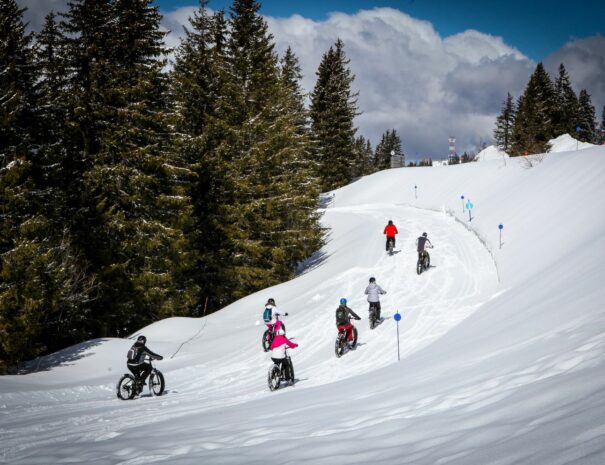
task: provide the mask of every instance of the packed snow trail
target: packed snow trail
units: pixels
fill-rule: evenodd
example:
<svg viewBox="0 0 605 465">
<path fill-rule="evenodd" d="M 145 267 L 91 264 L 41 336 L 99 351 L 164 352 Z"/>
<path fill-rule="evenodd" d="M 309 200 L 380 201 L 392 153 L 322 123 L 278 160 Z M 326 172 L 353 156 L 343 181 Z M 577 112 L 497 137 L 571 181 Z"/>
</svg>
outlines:
<svg viewBox="0 0 605 465">
<path fill-rule="evenodd" d="M 119 366 L 131 341 L 111 340 L 105 342 L 119 365 L 108 374 L 98 369 L 98 387 L 84 379 L 79 387 L 67 382 L 65 387 L 11 395 L 11 401 L 22 408 L 21 416 L 10 420 L 3 446 L 7 457 L 16 457 L 60 442 L 113 440 L 136 425 L 162 428 L 195 411 L 201 416 L 212 410 L 281 394 L 268 392 L 266 375 L 271 359 L 260 349 L 264 324 L 258 324 L 266 298 L 274 296 L 281 311 L 290 313 L 284 320 L 288 336 L 301 345 L 291 352 L 297 380 L 296 391 L 355 377 L 397 361 L 396 328 L 391 316 L 397 311 L 403 314 L 400 337 L 402 357 L 427 345 L 479 307 L 496 290 L 497 278 L 491 256 L 473 234 L 442 213 L 395 205 L 367 205 L 357 208 L 327 208 L 323 221 L 333 230 L 324 251 L 325 260 L 293 281 L 244 299 L 227 310 L 202 319 L 175 319 L 156 323 L 144 331 L 151 349 L 174 358 L 155 364 L 165 374 L 168 393 L 159 399 L 143 398 L 130 402 L 120 402 L 115 397 L 115 383 L 126 367 Z M 359 332 L 359 347 L 338 360 L 334 354 L 335 310 L 342 296 L 363 319 L 355 323 Z M 381 298 L 383 323 L 371 332 L 368 326 L 365 290 L 371 275 L 388 293 Z M 414 270 L 417 258 L 415 239 L 425 230 L 434 245 L 431 268 L 419 277 Z M 399 227 L 395 255 L 386 254 L 383 229 L 389 218 Z"/>
</svg>

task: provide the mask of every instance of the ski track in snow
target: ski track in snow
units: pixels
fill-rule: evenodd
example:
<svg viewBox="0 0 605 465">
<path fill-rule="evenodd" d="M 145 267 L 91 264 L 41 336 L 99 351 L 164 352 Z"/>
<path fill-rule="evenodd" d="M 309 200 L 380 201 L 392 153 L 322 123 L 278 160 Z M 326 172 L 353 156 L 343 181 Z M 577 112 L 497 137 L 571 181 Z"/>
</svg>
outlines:
<svg viewBox="0 0 605 465">
<path fill-rule="evenodd" d="M 357 208 L 328 208 L 323 221 L 329 225 L 334 217 L 349 216 L 354 224 L 352 230 L 344 234 L 354 235 L 360 222 L 373 231 L 363 250 L 348 250 L 346 244 L 340 252 L 350 254 L 350 268 L 333 272 L 327 280 L 316 278 L 325 264 L 297 278 L 311 282 L 311 287 L 297 300 L 305 302 L 304 311 L 290 311 L 290 316 L 284 320 L 290 337 L 301 345 L 298 349 L 290 351 L 298 381 L 293 390 L 307 389 L 361 375 L 397 361 L 396 326 L 392 318 L 397 310 L 403 315 L 400 325 L 401 358 L 430 344 L 477 309 L 494 294 L 498 285 L 494 263 L 489 253 L 474 235 L 444 213 L 392 205 L 364 205 Z M 262 397 L 285 395 L 288 390 L 271 393 L 267 389 L 266 374 L 271 362 L 259 346 L 264 324 L 253 331 L 233 327 L 229 336 L 239 341 L 228 354 L 213 350 L 213 336 L 224 330 L 225 323 L 218 314 L 215 318 L 195 320 L 199 327 L 193 337 L 178 342 L 177 357 L 189 357 L 192 365 L 170 371 L 163 369 L 167 382 L 167 394 L 158 399 L 145 395 L 136 401 L 124 402 L 115 399 L 115 378 L 100 386 L 66 387 L 33 392 L 4 394 L 0 411 L 2 442 L 0 456 L 13 463 L 47 463 L 38 454 L 51 445 L 109 441 L 139 427 L 151 428 L 157 423 L 175 422 L 194 411 L 203 418 L 205 412 L 251 401 Z M 334 315 L 339 296 L 348 297 L 350 307 L 363 319 L 355 323 L 359 333 L 359 347 L 338 359 L 334 355 L 335 328 Z M 372 332 L 368 326 L 366 297 L 363 292 L 371 275 L 388 293 L 381 298 L 383 322 Z M 434 246 L 431 250 L 431 268 L 420 276 L 416 274 L 415 239 L 425 230 Z M 126 450 L 114 452 L 125 457 L 118 463 L 131 465 L 168 460 L 172 457 L 187 453 L 188 448 L 178 448 L 166 454 L 142 455 Z M 381 233 L 387 217 L 393 219 L 399 230 L 394 256 L 388 256 L 384 249 L 385 237 Z M 258 431 L 244 443 L 252 445 L 270 440 L 273 430 Z M 363 418 L 346 425 L 338 425 L 339 430 L 371 425 L 377 420 Z M 221 444 L 204 441 L 204 448 L 225 447 L 223 436 Z M 401 411 L 389 412 L 391 417 L 408 413 L 416 407 L 410 406 Z M 67 458 L 69 451 L 65 450 L 53 459 L 58 463 Z M 452 400 L 442 400 L 433 407 L 437 410 Z M 329 435 L 333 431 L 319 430 L 312 435 Z M 340 253 L 327 244 L 328 254 Z M 262 310 L 262 302 L 256 302 L 258 316 Z M 333 294 L 333 288 L 340 289 L 338 297 Z M 289 304 L 282 302 L 287 312 Z"/>
</svg>

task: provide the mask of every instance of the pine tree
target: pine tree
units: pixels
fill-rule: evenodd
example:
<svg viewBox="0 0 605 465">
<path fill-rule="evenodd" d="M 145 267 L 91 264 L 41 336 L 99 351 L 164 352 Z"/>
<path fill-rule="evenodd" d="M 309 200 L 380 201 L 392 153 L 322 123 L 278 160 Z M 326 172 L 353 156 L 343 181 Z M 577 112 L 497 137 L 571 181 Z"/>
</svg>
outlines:
<svg viewBox="0 0 605 465">
<path fill-rule="evenodd" d="M 515 156 L 527 153 L 542 153 L 546 151 L 548 141 L 554 137 L 553 118 L 555 103 L 553 85 L 542 64 L 539 63 L 531 77 L 523 95 L 518 100 L 515 122 L 513 127 L 511 155 Z"/>
<path fill-rule="evenodd" d="M 61 105 L 50 96 L 58 95 L 60 86 L 55 79 L 59 73 L 52 66 L 56 61 L 49 44 L 58 42 L 56 27 L 51 16 L 39 37 L 36 67 L 29 35 L 25 35 L 21 18 L 22 10 L 16 9 L 13 2 L 0 1 L 3 30 L 10 31 L 11 39 L 0 53 L 2 63 L 9 63 L 2 75 L 17 79 L 10 101 L 13 105 L 11 128 L 19 130 L 19 134 L 4 134 L 3 141 L 11 143 L 11 147 L 3 147 L 2 160 L 13 159 L 0 170 L 0 202 L 2 210 L 2 264 L 0 272 L 0 372 L 4 363 L 10 365 L 76 341 L 87 334 L 82 330 L 87 313 L 87 307 L 81 303 L 90 301 L 94 294 L 94 283 L 85 274 L 85 265 L 64 228 L 63 206 L 61 162 L 57 145 L 62 125 Z"/>
<path fill-rule="evenodd" d="M 74 211 L 72 229 L 98 282 L 100 295 L 95 304 L 96 334 L 128 331 L 162 316 L 184 314 L 193 303 L 194 285 L 186 278 L 190 260 L 181 226 L 188 214 L 188 198 L 179 195 L 175 183 L 175 172 L 179 172 L 168 149 L 165 104 L 166 81 L 161 69 L 164 65 L 163 33 L 159 31 L 160 15 L 146 0 L 85 0 L 71 3 L 61 27 L 68 38 L 66 48 L 70 81 L 70 125 L 76 128 L 69 146 L 70 169 L 76 181 L 68 195 L 68 202 Z"/>
<path fill-rule="evenodd" d="M 556 136 L 563 134 L 574 134 L 579 114 L 579 106 L 578 99 L 572 88 L 570 80 L 564 65 L 560 64 L 558 77 L 555 81 L 555 102 L 553 118 L 554 134 Z"/>
<path fill-rule="evenodd" d="M 356 178 L 373 173 L 376 169 L 374 163 L 374 153 L 371 146 L 371 142 L 360 135 L 355 140 L 353 158 L 354 158 L 354 162 L 352 166 L 352 174 L 354 178 Z"/>
<path fill-rule="evenodd" d="M 402 150 L 400 138 L 395 129 L 391 130 L 388 130 L 382 135 L 381 142 L 377 145 L 374 159 L 378 170 L 388 169 L 394 167 L 401 167 L 405 166 L 405 156 Z"/>
<path fill-rule="evenodd" d="M 496 121 L 496 127 L 494 131 L 494 138 L 498 148 L 508 153 L 511 149 L 512 136 L 515 119 L 516 114 L 512 95 L 508 92 L 506 100 L 503 102 L 502 111 Z"/>
<path fill-rule="evenodd" d="M 344 52 L 344 44 L 339 38 L 334 46 L 329 49 L 323 56 L 317 72 L 317 81 L 311 96 L 310 114 L 312 122 L 315 155 L 320 170 L 319 174 L 322 180 L 322 190 L 327 191 L 347 184 L 352 178 L 351 166 L 353 162 L 352 157 L 354 146 L 356 129 L 353 124 L 354 117 L 358 115 L 357 108 L 357 94 L 350 91 L 354 76 L 348 67 L 349 61 Z"/>
<path fill-rule="evenodd" d="M 595 108 L 592 104 L 590 95 L 585 89 L 581 89 L 579 96 L 579 108 L 577 124 L 580 129 L 581 130 L 576 132 L 576 136 L 579 141 L 593 143 L 598 143 L 597 125 L 595 112 Z"/>
</svg>

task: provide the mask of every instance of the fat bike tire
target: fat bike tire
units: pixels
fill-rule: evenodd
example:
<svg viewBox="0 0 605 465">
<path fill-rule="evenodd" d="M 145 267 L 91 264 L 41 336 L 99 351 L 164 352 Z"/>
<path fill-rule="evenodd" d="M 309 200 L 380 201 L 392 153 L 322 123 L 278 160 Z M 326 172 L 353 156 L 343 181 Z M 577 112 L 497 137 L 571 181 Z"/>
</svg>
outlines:
<svg viewBox="0 0 605 465">
<path fill-rule="evenodd" d="M 155 370 L 150 374 L 149 381 L 149 385 L 150 391 L 153 396 L 160 396 L 164 393 L 165 387 L 165 382 L 163 374 L 159 370 Z"/>
<path fill-rule="evenodd" d="M 128 374 L 124 374 L 120 379 L 117 384 L 116 388 L 117 398 L 124 400 L 129 400 L 133 399 L 136 394 L 136 382 L 134 376 Z"/>
<path fill-rule="evenodd" d="M 281 373 L 278 365 L 274 364 L 270 368 L 268 372 L 268 386 L 271 392 L 279 389 L 281 380 Z"/>
<path fill-rule="evenodd" d="M 270 331 L 268 328 L 263 334 L 262 339 L 262 347 L 264 351 L 264 352 L 268 352 L 269 349 L 271 344 Z"/>
</svg>

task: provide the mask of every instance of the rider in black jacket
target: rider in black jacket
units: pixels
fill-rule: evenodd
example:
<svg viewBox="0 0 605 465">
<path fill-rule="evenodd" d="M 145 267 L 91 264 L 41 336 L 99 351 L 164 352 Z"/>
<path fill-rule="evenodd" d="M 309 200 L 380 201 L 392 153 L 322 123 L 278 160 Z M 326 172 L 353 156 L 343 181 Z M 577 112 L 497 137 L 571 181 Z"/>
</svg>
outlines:
<svg viewBox="0 0 605 465">
<path fill-rule="evenodd" d="M 152 365 L 146 361 L 146 355 L 153 359 L 162 360 L 163 357 L 153 352 L 146 347 L 146 337 L 142 335 L 137 338 L 137 340 L 128 353 L 127 367 L 133 374 L 138 382 L 144 384 L 152 369 Z"/>
</svg>

